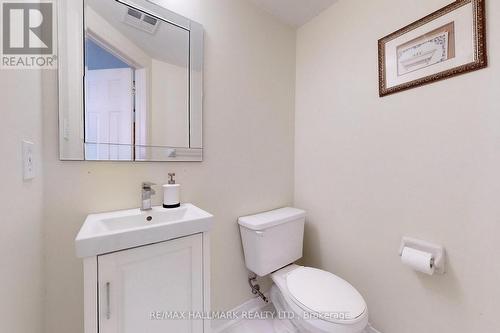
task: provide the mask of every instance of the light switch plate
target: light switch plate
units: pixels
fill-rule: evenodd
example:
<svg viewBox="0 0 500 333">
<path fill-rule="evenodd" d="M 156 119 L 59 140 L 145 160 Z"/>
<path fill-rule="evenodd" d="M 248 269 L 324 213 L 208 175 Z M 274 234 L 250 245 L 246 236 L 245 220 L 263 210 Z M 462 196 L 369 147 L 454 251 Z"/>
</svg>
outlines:
<svg viewBox="0 0 500 333">
<path fill-rule="evenodd" d="M 23 179 L 26 180 L 30 180 L 34 178 L 35 178 L 34 161 L 34 143 L 27 141 L 23 141 L 22 145 L 23 153 Z"/>
</svg>

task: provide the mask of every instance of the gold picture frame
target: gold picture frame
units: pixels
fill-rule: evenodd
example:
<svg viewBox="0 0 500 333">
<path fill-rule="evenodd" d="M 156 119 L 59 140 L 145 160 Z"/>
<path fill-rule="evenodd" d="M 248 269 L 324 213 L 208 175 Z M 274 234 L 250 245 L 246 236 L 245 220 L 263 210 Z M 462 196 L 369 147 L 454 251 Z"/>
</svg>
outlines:
<svg viewBox="0 0 500 333">
<path fill-rule="evenodd" d="M 486 34 L 485 0 L 458 0 L 429 15 L 389 35 L 382 38 L 378 41 L 379 61 L 379 93 L 381 97 L 441 80 L 487 67 Z"/>
</svg>

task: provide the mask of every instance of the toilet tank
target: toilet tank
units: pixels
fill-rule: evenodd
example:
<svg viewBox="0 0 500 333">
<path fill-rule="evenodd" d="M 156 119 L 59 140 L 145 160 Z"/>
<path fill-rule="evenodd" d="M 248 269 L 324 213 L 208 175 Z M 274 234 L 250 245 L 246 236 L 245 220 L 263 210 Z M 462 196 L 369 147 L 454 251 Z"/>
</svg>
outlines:
<svg viewBox="0 0 500 333">
<path fill-rule="evenodd" d="M 260 276 L 264 276 L 283 267 L 292 263 L 302 257 L 303 249 L 303 237 L 306 212 L 297 208 L 288 207 L 249 216 L 241 217 L 238 220 L 243 246 L 246 265 L 249 270 Z"/>
</svg>

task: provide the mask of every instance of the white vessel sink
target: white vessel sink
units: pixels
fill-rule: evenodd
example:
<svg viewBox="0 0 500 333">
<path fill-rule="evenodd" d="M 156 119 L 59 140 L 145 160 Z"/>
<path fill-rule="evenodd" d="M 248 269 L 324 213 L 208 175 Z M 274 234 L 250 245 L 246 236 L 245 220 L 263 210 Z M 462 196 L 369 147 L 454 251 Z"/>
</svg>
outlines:
<svg viewBox="0 0 500 333">
<path fill-rule="evenodd" d="M 148 211 L 143 211 L 135 209 L 88 215 L 75 240 L 76 252 L 78 257 L 89 257 L 117 251 L 150 244 L 199 233 L 209 231 L 213 223 L 213 216 L 207 212 L 191 204 L 182 204 L 180 208 L 166 209 L 160 206 Z"/>
</svg>

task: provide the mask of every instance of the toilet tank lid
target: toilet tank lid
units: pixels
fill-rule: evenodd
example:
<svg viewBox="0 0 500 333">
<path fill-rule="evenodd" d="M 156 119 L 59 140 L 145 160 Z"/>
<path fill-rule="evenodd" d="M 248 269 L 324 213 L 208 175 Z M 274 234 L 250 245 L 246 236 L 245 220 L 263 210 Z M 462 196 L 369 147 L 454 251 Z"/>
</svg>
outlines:
<svg viewBox="0 0 500 333">
<path fill-rule="evenodd" d="M 249 229 L 258 231 L 273 227 L 278 225 L 298 219 L 306 217 L 306 212 L 303 210 L 291 207 L 285 207 L 278 209 L 253 215 L 241 217 L 238 220 L 239 225 L 245 227 Z"/>
</svg>

